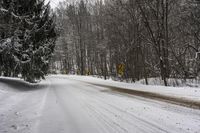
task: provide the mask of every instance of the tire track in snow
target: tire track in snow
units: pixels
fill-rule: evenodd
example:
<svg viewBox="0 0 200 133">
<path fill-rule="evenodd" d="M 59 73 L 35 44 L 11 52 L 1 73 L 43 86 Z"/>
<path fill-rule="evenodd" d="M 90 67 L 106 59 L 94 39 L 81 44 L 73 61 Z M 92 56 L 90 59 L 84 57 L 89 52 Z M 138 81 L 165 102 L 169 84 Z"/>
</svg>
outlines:
<svg viewBox="0 0 200 133">
<path fill-rule="evenodd" d="M 145 130 L 149 132 L 150 132 L 151 129 L 152 133 L 156 131 L 154 130 L 157 130 L 157 132 L 166 132 L 168 131 L 164 130 L 160 127 L 147 121 L 145 121 L 142 119 L 131 114 L 130 114 L 118 107 L 114 106 L 116 104 L 111 103 L 104 97 L 103 96 L 101 97 L 98 95 L 94 95 L 94 93 L 91 93 L 87 90 L 83 89 L 79 89 L 79 92 L 80 91 L 86 95 L 86 97 L 90 97 L 90 101 L 88 101 L 84 102 L 88 104 L 85 105 L 90 105 L 90 109 L 94 109 L 92 110 L 99 114 L 101 119 L 102 119 L 103 116 L 107 121 L 112 114 L 114 117 L 114 119 L 116 115 L 121 114 L 126 115 L 126 118 L 131 117 L 135 120 L 131 120 L 133 121 L 138 121 L 135 123 L 142 123 L 139 125 L 147 125 L 141 128 L 138 126 L 135 126 L 139 128 L 138 129 L 145 131 L 142 128 L 148 127 L 149 128 Z M 113 125 L 112 124 L 111 128 L 114 124 L 116 128 L 120 128 L 122 130 L 119 132 L 128 132 L 125 128 L 121 127 L 119 123 L 118 125 L 118 122 L 114 121 L 111 119 L 110 120 Z M 134 126 L 136 125 L 135 124 L 123 118 L 117 118 L 119 119 L 123 122 L 120 123 L 128 123 L 131 128 L 134 124 Z M 110 109 L 111 106 L 113 111 L 114 109 L 116 113 L 109 111 L 108 108 Z M 105 112 L 106 110 L 109 114 L 107 114 Z M 91 104 L 93 100 L 93 102 L 92 106 Z M 97 109 L 100 109 L 98 112 Z M 74 89 L 76 88 L 78 87 L 74 87 Z M 78 92 L 78 91 L 76 92 L 77 94 Z M 108 95 L 107 95 L 105 96 L 110 96 Z M 94 106 L 97 105 L 99 106 Z M 103 109 L 105 110 L 102 110 Z"/>
<path fill-rule="evenodd" d="M 156 109 L 161 110 L 161 112 L 169 113 L 169 110 L 167 110 L 164 108 L 161 107 L 164 106 L 173 106 L 174 110 L 179 109 L 183 109 L 183 112 L 179 111 L 181 112 L 173 112 L 170 111 L 172 115 L 168 116 L 174 118 L 172 117 L 175 115 L 178 119 L 178 117 L 176 116 L 182 117 L 184 118 L 186 113 L 186 109 L 188 111 L 187 114 L 190 116 L 192 116 L 193 122 L 197 116 L 198 118 L 198 115 L 194 116 L 194 113 L 189 112 L 192 111 L 197 112 L 197 110 L 194 110 L 189 108 L 181 107 L 171 104 L 167 104 L 163 102 L 157 103 L 159 102 L 154 103 L 154 105 L 150 102 L 153 100 L 147 101 L 146 99 L 144 102 L 140 99 L 136 99 L 124 96 L 125 97 L 121 97 L 121 100 L 128 99 L 132 101 L 136 100 L 137 101 L 140 103 L 141 101 L 145 106 L 148 105 L 147 107 L 149 107 L 149 105 L 151 105 L 150 108 L 152 105 L 156 107 L 154 107 L 154 111 Z M 169 132 L 169 129 L 171 129 L 170 132 L 188 132 L 187 129 L 187 127 L 178 129 L 176 125 L 173 124 L 173 120 L 172 122 L 171 120 L 172 124 L 168 122 L 169 123 L 163 123 L 162 120 L 167 118 L 160 117 L 155 117 L 156 119 L 149 118 L 151 119 L 148 120 L 147 118 L 130 113 L 130 111 L 127 111 L 134 117 L 139 118 L 139 121 L 136 122 L 136 124 L 142 121 L 144 122 L 142 123 L 146 123 L 146 127 L 145 125 L 144 128 L 148 127 L 149 124 L 152 124 L 158 128 L 158 126 L 160 130 L 161 128 L 160 132 Z M 107 95 L 100 95 L 100 99 L 97 100 L 97 98 L 101 92 L 97 92 L 103 90 L 101 89 L 94 89 L 94 86 L 90 86 L 90 90 L 88 87 L 86 89 L 85 87 L 81 88 L 75 87 L 76 89 L 74 90 L 82 91 L 82 93 L 86 92 L 85 97 L 88 97 L 93 100 L 94 98 L 98 102 L 102 100 L 105 100 L 102 102 L 108 104 L 110 101 L 111 105 L 115 105 L 117 107 L 118 103 L 113 104 L 113 102 L 116 100 L 112 99 L 112 100 L 106 99 L 109 97 L 104 97 Z M 117 98 L 116 101 L 119 98 L 118 95 L 114 96 L 114 95 L 109 95 L 113 97 L 113 96 Z M 86 102 L 84 103 L 90 103 L 92 102 L 86 99 Z M 110 105 L 109 105 L 105 108 L 109 108 L 110 110 Z M 99 107 L 97 106 L 93 108 L 97 109 Z M 155 106 L 155 104 L 157 104 L 160 106 Z M 156 120 L 157 118 L 161 119 L 160 120 Z M 93 104 L 96 105 L 97 105 L 97 103 Z M 148 131 L 149 131 L 149 129 L 145 130 Z M 187 122 L 183 122 L 186 124 Z M 188 127 L 190 124 L 188 123 Z M 165 129 L 166 127 L 166 130 L 162 130 Z M 124 112 L 124 110 L 121 111 Z M 129 121 L 131 121 L 130 118 Z M 121 105 L 123 104 L 118 104 Z M 180 116 L 179 115 L 179 113 L 180 113 Z M 199 114 L 198 112 L 197 114 Z M 189 127 L 188 129 L 190 129 Z M 198 129 L 197 127 L 196 129 Z M 153 132 L 155 132 L 154 130 Z M 104 104 L 103 105 L 104 107 Z M 126 116 L 126 113 L 125 114 Z"/>
<path fill-rule="evenodd" d="M 44 89 L 46 89 L 44 94 L 41 100 L 41 104 L 40 102 L 38 109 L 37 107 L 38 111 L 39 112 L 37 112 L 39 116 L 38 117 L 35 124 L 33 129 L 33 133 L 39 133 L 39 128 L 41 120 L 42 119 L 39 119 L 42 115 L 44 112 L 43 112 L 47 97 L 48 94 L 50 89 L 51 83 L 49 80 L 47 80 L 48 82 L 47 88 Z"/>
</svg>

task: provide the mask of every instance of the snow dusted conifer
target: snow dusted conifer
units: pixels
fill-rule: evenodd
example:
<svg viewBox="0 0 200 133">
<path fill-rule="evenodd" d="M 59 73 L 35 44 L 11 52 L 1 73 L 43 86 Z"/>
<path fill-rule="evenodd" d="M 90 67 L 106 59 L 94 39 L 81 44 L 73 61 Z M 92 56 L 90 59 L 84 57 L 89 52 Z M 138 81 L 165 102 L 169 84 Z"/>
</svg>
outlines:
<svg viewBox="0 0 200 133">
<path fill-rule="evenodd" d="M 1 39 L 0 44 L 0 57 L 6 56 L 10 58 L 9 61 L 11 61 L 12 65 L 8 64 L 4 61 L 0 60 L 3 65 L 1 69 L 5 75 L 6 70 L 9 68 L 9 74 L 5 76 L 16 76 L 21 73 L 23 79 L 29 82 L 34 82 L 42 78 L 47 74 L 48 70 L 49 61 L 54 50 L 54 46 L 56 37 L 54 21 L 54 18 L 50 12 L 50 8 L 49 4 L 45 5 L 43 0 L 4 0 L 1 4 L 0 16 L 6 19 L 10 18 L 9 20 L 5 20 L 5 24 L 8 21 L 9 25 L 8 33 L 5 29 L 1 34 L 6 34 L 5 36 L 0 38 Z M 6 53 L 6 49 L 7 47 L 11 49 L 9 53 Z M 11 66 L 11 68 L 7 67 L 7 66 Z"/>
</svg>

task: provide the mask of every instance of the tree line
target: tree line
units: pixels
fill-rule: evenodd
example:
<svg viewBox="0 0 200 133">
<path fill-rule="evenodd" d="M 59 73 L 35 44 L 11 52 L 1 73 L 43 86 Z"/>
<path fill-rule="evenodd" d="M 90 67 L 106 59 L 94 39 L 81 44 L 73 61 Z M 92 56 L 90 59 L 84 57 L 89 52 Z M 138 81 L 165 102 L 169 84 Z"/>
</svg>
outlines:
<svg viewBox="0 0 200 133">
<path fill-rule="evenodd" d="M 157 77 L 161 77 L 164 85 L 168 85 L 168 78 L 189 79 L 198 79 L 200 70 L 200 7 L 200 0 L 95 0 L 97 1 L 80 0 L 75 2 L 66 0 L 65 2 L 61 3 L 55 11 L 56 14 L 57 26 L 59 30 L 60 37 L 57 41 L 56 52 L 53 60 L 51 64 L 52 71 L 59 68 L 62 73 L 74 73 L 82 75 L 97 75 L 105 78 L 112 77 L 124 79 L 130 79 L 134 82 L 144 78 L 147 85 L 148 83 L 148 78 Z"/>
</svg>

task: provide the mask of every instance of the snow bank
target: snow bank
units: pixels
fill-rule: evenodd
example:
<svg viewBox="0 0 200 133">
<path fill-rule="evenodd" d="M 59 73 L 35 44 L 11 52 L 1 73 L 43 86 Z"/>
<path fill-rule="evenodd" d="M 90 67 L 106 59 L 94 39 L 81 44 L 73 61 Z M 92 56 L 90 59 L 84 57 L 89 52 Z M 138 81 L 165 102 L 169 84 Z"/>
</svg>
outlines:
<svg viewBox="0 0 200 133">
<path fill-rule="evenodd" d="M 76 80 L 89 83 L 103 85 L 111 86 L 116 87 L 133 90 L 140 91 L 148 92 L 152 93 L 163 94 L 167 96 L 183 98 L 191 100 L 194 100 L 200 102 L 200 88 L 194 87 L 168 87 L 162 86 L 148 85 L 144 85 L 137 83 L 127 83 L 115 81 L 109 80 L 105 80 L 93 77 L 86 76 L 68 75 L 51 75 L 51 77 L 64 78 L 73 79 L 71 80 Z"/>
<path fill-rule="evenodd" d="M 172 78 L 168 79 L 168 82 L 169 86 L 178 87 L 200 87 L 200 80 L 192 79 L 187 79 L 186 81 L 182 79 L 177 79 Z M 163 80 L 160 78 L 148 78 L 148 81 L 149 85 L 163 85 Z M 146 85 L 145 84 L 145 79 L 143 79 L 137 82 L 138 83 Z"/>
<path fill-rule="evenodd" d="M 26 82 L 23 80 L 19 78 L 4 77 L 0 77 L 0 83 L 2 83 L 7 86 L 10 86 L 7 88 L 11 89 L 11 88 L 16 91 L 16 90 L 21 91 L 29 91 L 37 89 L 45 88 L 46 84 L 43 83 L 45 82 L 37 83 L 30 83 Z M 0 91 L 2 89 L 1 87 Z"/>
</svg>

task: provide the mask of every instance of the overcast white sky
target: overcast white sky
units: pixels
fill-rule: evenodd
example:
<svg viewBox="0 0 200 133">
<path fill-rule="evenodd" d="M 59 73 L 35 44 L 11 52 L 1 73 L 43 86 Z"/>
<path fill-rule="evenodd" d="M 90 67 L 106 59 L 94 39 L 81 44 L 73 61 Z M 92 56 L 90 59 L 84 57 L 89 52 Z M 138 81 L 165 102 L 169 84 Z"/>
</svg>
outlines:
<svg viewBox="0 0 200 133">
<path fill-rule="evenodd" d="M 50 4 L 52 8 L 54 8 L 59 5 L 57 4 L 62 1 L 63 1 L 65 0 L 46 0 L 48 3 L 50 1 Z"/>
<path fill-rule="evenodd" d="M 50 0 L 46 0 L 46 3 L 50 1 L 50 4 L 52 8 L 54 8 L 58 6 L 59 2 L 66 1 L 66 0 Z M 68 1 L 66 2 L 71 2 L 78 1 L 80 0 L 67 0 Z M 88 0 L 91 2 L 95 2 L 95 0 Z"/>
</svg>

